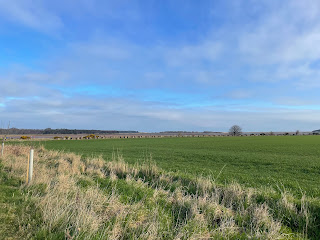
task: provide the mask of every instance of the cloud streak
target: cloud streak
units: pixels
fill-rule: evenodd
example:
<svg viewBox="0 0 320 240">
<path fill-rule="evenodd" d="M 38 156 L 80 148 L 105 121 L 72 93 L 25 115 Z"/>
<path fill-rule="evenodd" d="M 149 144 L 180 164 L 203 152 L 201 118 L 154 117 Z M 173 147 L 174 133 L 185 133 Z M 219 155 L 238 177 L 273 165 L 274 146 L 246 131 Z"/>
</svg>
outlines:
<svg viewBox="0 0 320 240">
<path fill-rule="evenodd" d="M 20 24 L 25 26 L 47 34 L 55 33 L 63 28 L 64 25 L 62 19 L 56 14 L 52 11 L 46 6 L 45 2 L 37 0 L 36 1 L 22 0 L 23 1 L 15 0 L 10 1 L 0 0 L 0 13 L 3 18 L 10 22 Z"/>
</svg>

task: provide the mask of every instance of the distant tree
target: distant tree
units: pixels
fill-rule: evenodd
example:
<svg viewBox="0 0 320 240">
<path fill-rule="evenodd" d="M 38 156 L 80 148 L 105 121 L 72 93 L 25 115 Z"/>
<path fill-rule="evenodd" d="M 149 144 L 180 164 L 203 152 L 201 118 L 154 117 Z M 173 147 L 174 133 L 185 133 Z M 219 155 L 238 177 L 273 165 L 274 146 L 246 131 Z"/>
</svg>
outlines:
<svg viewBox="0 0 320 240">
<path fill-rule="evenodd" d="M 43 130 L 43 134 L 52 134 L 53 132 L 51 128 L 47 128 Z"/>
<path fill-rule="evenodd" d="M 242 130 L 240 126 L 236 125 L 233 125 L 229 130 L 229 134 L 232 136 L 238 136 L 242 134 Z"/>
<path fill-rule="evenodd" d="M 274 134 L 274 132 L 272 131 L 268 134 L 271 136 L 275 135 Z"/>
<path fill-rule="evenodd" d="M 300 133 L 300 131 L 298 129 L 295 134 L 295 135 L 299 135 Z"/>
</svg>

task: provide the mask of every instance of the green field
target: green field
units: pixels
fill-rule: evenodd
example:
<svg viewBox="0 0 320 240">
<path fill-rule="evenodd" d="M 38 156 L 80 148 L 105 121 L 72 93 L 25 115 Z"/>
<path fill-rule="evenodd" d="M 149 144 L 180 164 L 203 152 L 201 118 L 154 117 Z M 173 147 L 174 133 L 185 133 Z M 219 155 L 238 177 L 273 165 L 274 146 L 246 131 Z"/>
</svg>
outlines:
<svg viewBox="0 0 320 240">
<path fill-rule="evenodd" d="M 34 145 L 34 176 L 31 184 L 25 184 L 30 147 L 14 142 L 6 145 L 4 157 L 0 157 L 0 187 L 4 193 L 0 197 L 0 202 L 4 209 L 1 213 L 3 235 L 8 237 L 23 236 L 36 239 L 235 239 L 320 239 L 319 159 L 318 154 L 319 136 L 290 136 L 285 137 L 232 137 L 121 139 L 89 140 L 26 141 L 22 143 Z M 45 147 L 35 147 L 38 143 Z M 254 187 L 248 189 L 242 185 Z M 11 231 L 12 227 L 20 231 Z M 44 148 L 59 150 L 52 151 Z"/>
<path fill-rule="evenodd" d="M 155 138 L 133 139 L 115 139 L 70 141 L 64 140 L 41 141 L 40 143 L 48 149 L 71 151 L 85 156 L 102 155 L 105 160 L 111 160 L 113 153 L 121 153 L 127 162 L 131 163 L 147 161 L 151 156 L 156 165 L 166 170 L 196 175 L 210 175 L 221 183 L 235 181 L 249 187 L 271 186 L 282 191 L 285 189 L 298 196 L 303 192 L 308 196 L 320 197 L 320 136 L 262 136 L 260 137 L 214 137 L 192 138 Z"/>
</svg>

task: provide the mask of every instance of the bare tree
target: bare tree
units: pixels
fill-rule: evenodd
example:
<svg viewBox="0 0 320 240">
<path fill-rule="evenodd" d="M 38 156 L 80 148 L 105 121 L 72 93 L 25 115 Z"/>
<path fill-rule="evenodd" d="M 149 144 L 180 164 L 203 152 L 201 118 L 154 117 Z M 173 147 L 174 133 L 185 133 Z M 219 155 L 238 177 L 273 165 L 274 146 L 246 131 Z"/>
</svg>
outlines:
<svg viewBox="0 0 320 240">
<path fill-rule="evenodd" d="M 232 136 L 238 136 L 242 134 L 242 130 L 240 126 L 236 125 L 233 125 L 229 130 L 229 134 Z"/>
</svg>

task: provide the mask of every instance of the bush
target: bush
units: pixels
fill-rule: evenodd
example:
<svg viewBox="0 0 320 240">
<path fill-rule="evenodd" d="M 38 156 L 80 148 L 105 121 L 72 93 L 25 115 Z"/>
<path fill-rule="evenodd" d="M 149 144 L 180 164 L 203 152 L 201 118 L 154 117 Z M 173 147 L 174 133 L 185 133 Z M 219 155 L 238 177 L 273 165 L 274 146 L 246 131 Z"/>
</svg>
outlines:
<svg viewBox="0 0 320 240">
<path fill-rule="evenodd" d="M 100 137 L 95 135 L 95 134 L 91 134 L 86 136 L 83 138 L 88 139 L 94 139 Z"/>
<path fill-rule="evenodd" d="M 55 136 L 54 139 L 61 139 L 61 137 L 57 136 Z"/>
<path fill-rule="evenodd" d="M 20 139 L 27 140 L 25 139 L 30 139 L 30 137 L 28 136 L 21 136 Z"/>
</svg>

